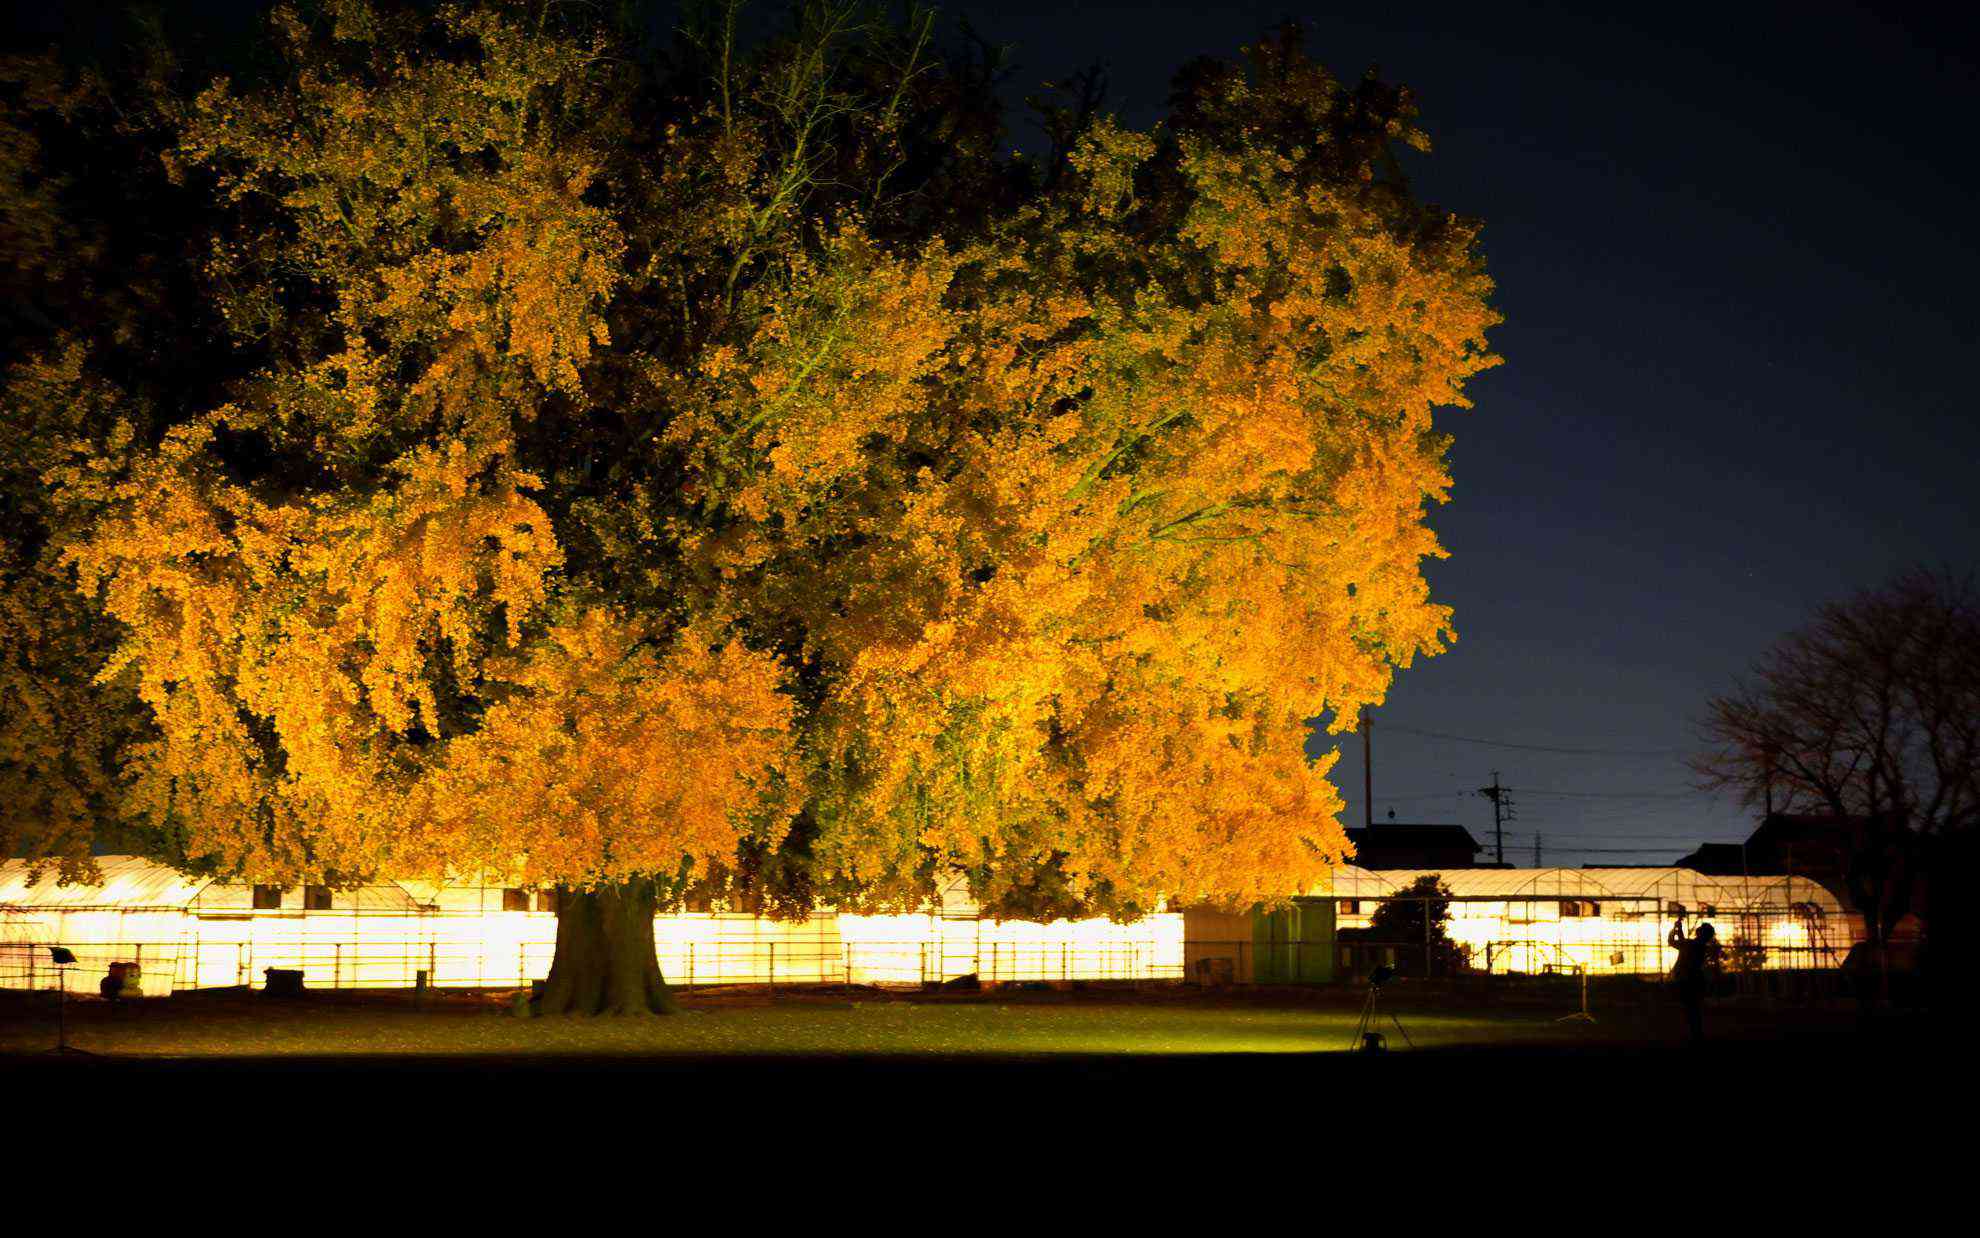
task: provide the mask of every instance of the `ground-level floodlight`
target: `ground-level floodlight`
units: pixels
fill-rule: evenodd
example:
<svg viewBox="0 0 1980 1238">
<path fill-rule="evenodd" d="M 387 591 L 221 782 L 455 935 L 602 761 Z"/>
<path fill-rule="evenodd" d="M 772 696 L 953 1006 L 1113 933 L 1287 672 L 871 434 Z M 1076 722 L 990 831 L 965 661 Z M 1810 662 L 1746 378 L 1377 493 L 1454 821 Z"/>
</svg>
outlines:
<svg viewBox="0 0 1980 1238">
<path fill-rule="evenodd" d="M 90 1056 L 87 1052 L 68 1046 L 66 1035 L 66 1017 L 67 969 L 78 962 L 70 948 L 58 945 L 48 945 L 51 960 L 57 969 L 59 986 L 58 1007 L 58 1044 L 51 1052 L 65 1056 Z"/>
</svg>

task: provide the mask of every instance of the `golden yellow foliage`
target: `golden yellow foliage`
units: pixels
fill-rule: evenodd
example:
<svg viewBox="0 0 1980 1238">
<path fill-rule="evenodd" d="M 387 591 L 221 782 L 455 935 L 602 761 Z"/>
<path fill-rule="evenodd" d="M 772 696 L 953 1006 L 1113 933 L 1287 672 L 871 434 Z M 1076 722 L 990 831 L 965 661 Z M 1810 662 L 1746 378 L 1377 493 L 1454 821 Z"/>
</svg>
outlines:
<svg viewBox="0 0 1980 1238">
<path fill-rule="evenodd" d="M 1294 157 L 1183 141 L 1176 162 L 1190 205 L 1170 235 L 1135 239 L 1133 187 L 1156 142 L 1099 124 L 1071 158 L 1084 184 L 966 253 L 956 279 L 972 309 L 955 345 L 954 421 L 970 427 L 941 440 L 946 459 L 910 480 L 898 513 L 869 517 L 867 546 L 834 568 L 849 604 L 819 625 L 816 640 L 847 673 L 821 712 L 821 751 L 836 776 L 834 818 L 820 851 L 864 888 L 907 892 L 929 853 L 969 866 L 982 896 L 996 901 L 1049 865 L 1077 901 L 1144 909 L 1164 898 L 1252 901 L 1306 886 L 1346 853 L 1337 795 L 1325 776 L 1337 754 L 1306 762 L 1307 719 L 1325 717 L 1336 731 L 1384 696 L 1394 670 L 1445 647 L 1450 612 L 1430 600 L 1420 561 L 1443 554 L 1423 515 L 1450 487 L 1430 408 L 1460 402 L 1463 379 L 1493 363 L 1482 336 L 1494 319 L 1464 228 L 1408 235 L 1364 189 L 1302 183 Z"/>
<path fill-rule="evenodd" d="M 518 691 L 490 709 L 475 735 L 455 742 L 430 791 L 435 803 L 430 845 L 436 864 L 474 863 L 533 882 L 570 882 L 572 874 L 675 873 L 732 857 L 738 840 L 737 802 L 748 802 L 751 836 L 774 847 L 800 799 L 792 765 L 792 710 L 776 660 L 729 643 L 712 648 L 705 633 L 685 632 L 664 656 L 602 610 L 590 609 L 555 627 L 506 678 Z"/>
<path fill-rule="evenodd" d="M 326 51 L 285 9 L 276 15 L 298 69 L 286 90 L 242 96 L 217 85 L 194 102 L 177 156 L 188 176 L 212 169 L 220 193 L 279 207 L 285 227 L 220 244 L 216 271 L 264 263 L 272 246 L 331 297 L 331 331 L 289 326 L 319 357 L 265 373 L 250 397 L 187 422 L 100 491 L 103 515 L 66 558 L 127 634 L 105 677 L 132 674 L 159 734 L 130 753 L 134 804 L 153 825 L 182 832 L 188 853 L 257 875 L 357 874 L 489 864 L 547 883 L 589 884 L 731 855 L 743 830 L 775 825 L 791 788 L 783 772 L 791 729 L 774 662 L 700 631 L 611 619 L 558 577 L 564 558 L 536 476 L 520 467 L 518 437 L 547 401 L 583 397 L 580 370 L 611 337 L 602 315 L 624 250 L 609 215 L 584 200 L 597 166 L 566 120 L 586 106 L 596 46 L 535 37 L 491 14 L 450 10 L 441 22 L 479 51 L 469 64 L 413 58 L 368 7 L 337 5 L 334 44 L 357 44 L 368 73 L 346 77 L 324 67 L 350 47 Z M 243 476 L 228 451 L 242 434 L 320 458 L 336 484 L 302 487 Z"/>
<path fill-rule="evenodd" d="M 157 728 L 129 754 L 132 803 L 213 863 L 273 876 L 490 866 L 545 885 L 693 876 L 749 850 L 789 855 L 819 892 L 850 901 L 910 905 L 956 866 L 994 906 L 1048 886 L 1067 901 L 1124 915 L 1166 899 L 1252 902 L 1307 885 L 1346 852 L 1328 755 L 1306 758 L 1311 719 L 1337 732 L 1453 633 L 1421 570 L 1441 550 L 1425 516 L 1451 489 L 1434 408 L 1461 405 L 1495 320 L 1471 225 L 1414 202 L 1384 163 L 1391 143 L 1421 144 L 1405 97 L 1370 83 L 1350 93 L 1282 44 L 1194 85 L 1173 126 L 1146 132 L 1093 122 L 1049 176 L 1006 164 L 980 183 L 982 203 L 885 193 L 924 171 L 901 152 L 914 73 L 862 100 L 824 43 L 772 46 L 702 106 L 652 124 L 607 40 L 478 8 L 402 13 L 339 0 L 326 30 L 278 9 L 288 76 L 254 91 L 217 84 L 187 106 L 173 167 L 222 208 L 206 275 L 254 373 L 101 470 L 75 460 L 50 476 L 90 520 L 64 558 L 123 631 L 105 679 L 132 683 Z"/>
</svg>

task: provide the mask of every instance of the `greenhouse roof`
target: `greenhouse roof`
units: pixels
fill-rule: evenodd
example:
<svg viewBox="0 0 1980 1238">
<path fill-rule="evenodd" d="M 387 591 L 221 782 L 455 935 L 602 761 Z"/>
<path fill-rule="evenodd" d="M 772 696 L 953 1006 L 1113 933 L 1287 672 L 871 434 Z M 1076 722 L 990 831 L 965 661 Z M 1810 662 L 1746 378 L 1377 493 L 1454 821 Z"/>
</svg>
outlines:
<svg viewBox="0 0 1980 1238">
<path fill-rule="evenodd" d="M 37 880 L 32 880 L 32 866 L 25 860 L 0 861 L 0 908 L 66 910 L 112 907 L 125 910 L 144 908 L 180 909 L 186 907 L 212 879 L 186 876 L 167 866 L 134 856 L 101 856 L 96 861 L 102 879 L 99 883 L 61 885 L 52 867 L 44 871 Z"/>
<path fill-rule="evenodd" d="M 1338 866 L 1329 885 L 1312 893 L 1347 898 L 1379 898 L 1396 894 L 1424 876 L 1435 876 L 1456 900 L 1585 899 L 1649 899 L 1693 905 L 1749 906 L 1807 902 L 1840 912 L 1840 904 L 1828 890 L 1808 878 L 1707 876 L 1688 869 L 1665 867 L 1589 868 L 1463 868 L 1436 870 L 1369 870 L 1351 866 Z"/>
<path fill-rule="evenodd" d="M 1377 899 L 1393 896 L 1423 877 L 1436 876 L 1453 899 L 1478 901 L 1542 899 L 1637 900 L 1732 908 L 1812 903 L 1831 913 L 1844 910 L 1833 894 L 1809 878 L 1708 876 L 1688 869 L 1664 867 L 1596 868 L 1480 868 L 1371 870 L 1345 864 L 1334 869 L 1331 881 L 1308 893 L 1318 897 Z M 209 878 L 188 876 L 138 856 L 98 856 L 101 883 L 60 885 L 53 870 L 30 883 L 30 864 L 17 860 L 0 862 L 0 910 L 136 909 L 193 909 L 209 901 L 220 886 Z M 420 907 L 417 893 L 400 884 L 383 881 L 341 894 L 341 910 L 414 912 Z"/>
<path fill-rule="evenodd" d="M 0 862 L 0 909 L 19 911 L 132 910 L 201 910 L 214 901 L 214 895 L 234 884 L 202 876 L 187 876 L 168 866 L 136 856 L 96 856 L 101 879 L 98 883 L 60 884 L 52 866 L 32 881 L 32 865 L 19 859 Z M 417 912 L 418 904 L 402 886 L 388 881 L 339 892 L 338 911 Z"/>
</svg>

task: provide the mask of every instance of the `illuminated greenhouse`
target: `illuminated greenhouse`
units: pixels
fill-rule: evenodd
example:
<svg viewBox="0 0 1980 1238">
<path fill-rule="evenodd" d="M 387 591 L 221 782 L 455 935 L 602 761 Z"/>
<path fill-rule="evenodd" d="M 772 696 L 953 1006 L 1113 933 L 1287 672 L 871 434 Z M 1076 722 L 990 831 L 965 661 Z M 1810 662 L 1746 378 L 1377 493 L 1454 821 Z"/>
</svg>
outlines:
<svg viewBox="0 0 1980 1238">
<path fill-rule="evenodd" d="M 1202 983 L 1322 982 L 1351 977 L 1386 947 L 1359 942 L 1379 906 L 1431 875 L 1450 893 L 1447 932 L 1465 971 L 1494 974 L 1663 974 L 1676 959 L 1665 939 L 1674 915 L 1715 926 L 1733 968 L 1770 971 L 1836 969 L 1863 934 L 1861 920 L 1815 881 L 1793 877 L 1718 878 L 1672 868 L 1370 870 L 1342 865 L 1328 887 L 1279 910 L 1168 912 L 1125 924 L 1106 920 L 1002 921 L 983 916 L 958 882 L 919 914 L 861 915 L 822 910 L 795 922 L 719 910 L 670 912 L 656 917 L 656 942 L 663 973 L 678 984 L 928 984 L 974 975 L 986 982 L 1189 980 Z M 25 863 L 0 864 L 0 988 L 50 987 L 47 945 L 66 944 L 79 956 L 77 989 L 92 987 L 114 961 L 138 963 L 148 996 L 188 989 L 263 985 L 268 968 L 298 970 L 312 988 L 511 987 L 545 976 L 555 949 L 556 915 L 548 893 L 466 882 L 384 881 L 351 889 L 257 886 L 187 876 L 139 857 L 102 857 L 100 885 L 31 882 Z"/>
<path fill-rule="evenodd" d="M 113 962 L 137 962 L 147 996 L 198 988 L 263 986 L 267 969 L 299 970 L 311 988 L 394 988 L 426 983 L 438 987 L 513 987 L 547 975 L 554 951 L 557 916 L 549 893 L 468 882 L 385 881 L 349 889 L 259 886 L 188 876 L 139 857 L 100 856 L 101 884 L 58 885 L 51 876 L 33 882 L 24 862 L 0 863 L 0 988 L 52 987 L 47 945 L 64 944 L 78 956 L 76 990 L 94 986 Z M 663 973 L 678 984 L 921 984 L 977 975 L 988 981 L 1131 980 L 1181 976 L 1183 917 L 1162 913 L 1125 925 L 1102 919 L 1020 922 L 983 918 L 957 882 L 920 915 L 853 915 L 824 910 L 795 922 L 724 911 L 681 911 L 656 916 L 656 942 Z"/>
<path fill-rule="evenodd" d="M 1449 893 L 1450 920 L 1445 930 L 1471 970 L 1500 974 L 1581 971 L 1589 973 L 1657 974 L 1669 971 L 1677 956 L 1665 940 L 1675 916 L 1685 915 L 1688 926 L 1712 923 L 1733 967 L 1772 970 L 1836 969 L 1864 932 L 1860 917 L 1846 910 L 1832 892 L 1812 880 L 1790 876 L 1723 877 L 1673 867 L 1399 870 L 1374 871 L 1343 866 L 1326 892 L 1335 902 L 1338 929 L 1367 929 L 1378 906 L 1425 877 L 1435 877 Z"/>
</svg>

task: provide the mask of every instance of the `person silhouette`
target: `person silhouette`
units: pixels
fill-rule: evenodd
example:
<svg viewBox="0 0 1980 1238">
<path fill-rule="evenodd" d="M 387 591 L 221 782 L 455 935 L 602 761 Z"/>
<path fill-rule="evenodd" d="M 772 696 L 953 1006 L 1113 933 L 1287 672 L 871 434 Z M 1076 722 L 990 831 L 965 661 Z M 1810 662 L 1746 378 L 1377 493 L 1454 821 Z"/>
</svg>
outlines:
<svg viewBox="0 0 1980 1238">
<path fill-rule="evenodd" d="M 1685 934 L 1683 917 L 1680 913 L 1669 935 L 1668 942 L 1679 954 L 1671 973 L 1683 1006 L 1692 1044 L 1704 1041 L 1703 1002 L 1710 977 L 1719 967 L 1721 951 L 1713 924 L 1703 922 L 1690 937 Z"/>
</svg>

